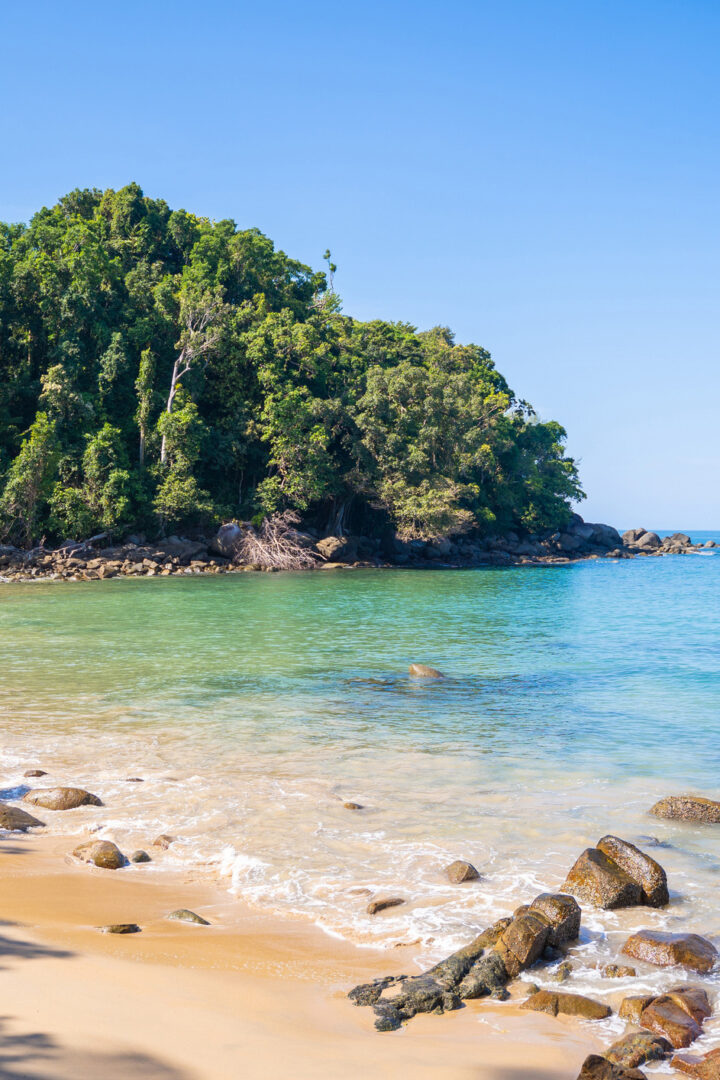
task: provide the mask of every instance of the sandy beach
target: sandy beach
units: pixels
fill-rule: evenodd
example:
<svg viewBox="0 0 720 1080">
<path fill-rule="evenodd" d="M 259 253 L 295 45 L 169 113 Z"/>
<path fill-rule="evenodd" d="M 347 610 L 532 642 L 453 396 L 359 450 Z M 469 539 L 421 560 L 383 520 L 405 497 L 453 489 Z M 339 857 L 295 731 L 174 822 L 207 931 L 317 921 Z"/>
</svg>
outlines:
<svg viewBox="0 0 720 1080">
<path fill-rule="evenodd" d="M 222 892 L 181 872 L 137 878 L 76 864 L 67 859 L 68 839 L 12 834 L 1 840 L 0 908 L 2 912 L 0 986 L 3 1002 L 0 1077 L 57 1080 L 85 1075 L 110 1079 L 130 1076 L 151 1080 L 271 1080 L 282 1077 L 432 1077 L 436 1080 L 546 1080 L 575 1076 L 585 1055 L 599 1047 L 588 1024 L 520 1013 L 516 1003 L 474 1003 L 442 1018 L 421 1015 L 400 1033 L 376 1034 L 369 1010 L 357 1009 L 344 996 L 354 983 L 391 970 L 414 971 L 412 948 L 384 951 L 358 948 L 333 939 L 300 920 L 285 920 L 244 909 Z M 210 928 L 169 922 L 163 916 L 182 904 L 210 919 Z M 129 936 L 104 935 L 96 927 L 117 921 L 137 921 L 143 932 Z"/>
</svg>

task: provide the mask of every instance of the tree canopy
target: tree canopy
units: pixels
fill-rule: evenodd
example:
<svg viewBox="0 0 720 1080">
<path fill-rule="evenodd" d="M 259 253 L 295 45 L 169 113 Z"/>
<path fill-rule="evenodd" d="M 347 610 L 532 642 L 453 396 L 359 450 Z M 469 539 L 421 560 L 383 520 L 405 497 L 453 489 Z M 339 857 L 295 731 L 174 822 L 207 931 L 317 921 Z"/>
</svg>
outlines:
<svg viewBox="0 0 720 1080">
<path fill-rule="evenodd" d="M 420 332 L 404 322 L 358 321 L 343 313 L 333 286 L 334 263 L 326 250 L 326 274 L 290 258 L 257 229 L 240 230 L 232 220 L 211 221 L 145 196 L 136 183 L 116 191 L 76 190 L 36 214 L 28 224 L 0 224 L 0 538 L 23 544 L 140 529 L 159 535 L 168 530 L 208 528 L 223 518 L 257 518 L 290 508 L 323 530 L 393 530 L 408 539 L 471 531 L 487 534 L 552 531 L 568 521 L 571 500 L 583 498 L 574 461 L 564 454 L 564 430 L 555 422 L 541 423 L 527 403 L 516 398 L 485 349 L 459 344 L 446 327 Z"/>
</svg>

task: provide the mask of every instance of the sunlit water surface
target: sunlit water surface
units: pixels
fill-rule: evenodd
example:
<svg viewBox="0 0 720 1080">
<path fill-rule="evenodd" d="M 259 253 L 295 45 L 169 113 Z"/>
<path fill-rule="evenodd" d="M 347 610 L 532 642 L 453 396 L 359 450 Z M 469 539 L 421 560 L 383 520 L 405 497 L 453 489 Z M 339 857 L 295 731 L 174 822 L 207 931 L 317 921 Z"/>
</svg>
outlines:
<svg viewBox="0 0 720 1080">
<path fill-rule="evenodd" d="M 51 782 L 85 785 L 102 797 L 106 809 L 43 814 L 53 831 L 80 834 L 101 820 L 101 833 L 129 851 L 165 831 L 178 837 L 164 862 L 183 861 L 220 878 L 235 894 L 256 904 L 313 919 L 327 930 L 361 943 L 422 942 L 426 959 L 445 953 L 541 890 L 557 889 L 578 853 L 609 831 L 646 847 L 668 870 L 673 901 L 665 911 L 587 912 L 571 988 L 615 1002 L 619 993 L 671 985 L 678 975 L 641 966 L 641 980 L 604 980 L 597 967 L 616 958 L 625 934 L 640 927 L 695 930 L 720 942 L 720 829 L 659 821 L 646 812 L 661 795 L 693 790 L 720 799 L 720 551 L 687 556 L 583 563 L 563 567 L 441 571 L 367 571 L 1 585 L 0 590 L 0 716 L 4 733 L 0 777 L 6 799 L 21 796 L 25 768 L 44 767 Z M 482 873 L 479 883 L 449 886 L 443 869 L 454 858 L 468 858 Z M 365 913 L 369 894 L 402 896 L 410 902 L 374 918 Z M 407 677 L 411 660 L 436 665 L 448 678 L 426 682 Z M 700 1047 L 720 1042 L 720 1026 L 711 1023 Z M 344 809 L 347 799 L 363 804 L 361 812 Z"/>
</svg>

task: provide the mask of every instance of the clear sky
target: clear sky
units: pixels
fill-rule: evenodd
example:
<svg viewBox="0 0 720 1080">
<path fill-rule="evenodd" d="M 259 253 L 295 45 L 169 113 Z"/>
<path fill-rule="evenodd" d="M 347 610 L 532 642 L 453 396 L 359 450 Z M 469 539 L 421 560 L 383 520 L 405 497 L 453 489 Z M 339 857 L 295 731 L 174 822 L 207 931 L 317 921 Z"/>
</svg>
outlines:
<svg viewBox="0 0 720 1080">
<path fill-rule="evenodd" d="M 452 326 L 459 341 L 476 341 L 488 348 L 518 395 L 565 425 L 589 498 L 580 510 L 587 519 L 650 527 L 720 527 L 720 453 L 717 415 L 720 398 L 720 198 L 720 4 L 715 0 L 502 0 L 333 3 L 125 0 L 120 4 L 28 0 L 0 5 L 0 219 L 22 220 L 76 186 L 118 187 L 134 179 L 151 195 L 212 218 L 233 217 L 242 227 L 258 226 L 288 253 L 318 267 L 327 246 L 338 264 L 336 283 L 348 314 Z"/>
</svg>

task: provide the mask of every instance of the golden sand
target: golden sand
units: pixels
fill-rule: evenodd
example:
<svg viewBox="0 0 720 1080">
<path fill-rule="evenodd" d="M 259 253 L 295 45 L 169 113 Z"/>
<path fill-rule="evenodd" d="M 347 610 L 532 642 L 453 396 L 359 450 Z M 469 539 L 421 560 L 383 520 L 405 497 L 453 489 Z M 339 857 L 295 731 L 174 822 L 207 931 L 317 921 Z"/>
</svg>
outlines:
<svg viewBox="0 0 720 1080">
<path fill-rule="evenodd" d="M 602 1047 L 588 1024 L 518 1011 L 516 1003 L 476 1002 L 443 1017 L 419 1016 L 398 1033 L 375 1033 L 371 1010 L 354 1007 L 344 995 L 354 984 L 391 971 L 414 973 L 412 947 L 386 951 L 356 948 L 300 921 L 286 921 L 246 909 L 214 887 L 192 881 L 186 872 L 127 874 L 78 865 L 67 858 L 67 838 L 17 835 L 0 840 L 0 951 L 0 1075 L 3 1079 L 106 1080 L 303 1080 L 320 1077 L 341 1080 L 415 1077 L 442 1080 L 574 1080 L 585 1055 Z M 165 914 L 179 907 L 190 907 L 212 922 L 208 927 L 166 921 Z M 132 921 L 143 927 L 140 934 L 117 936 L 101 934 L 97 926 Z"/>
</svg>

